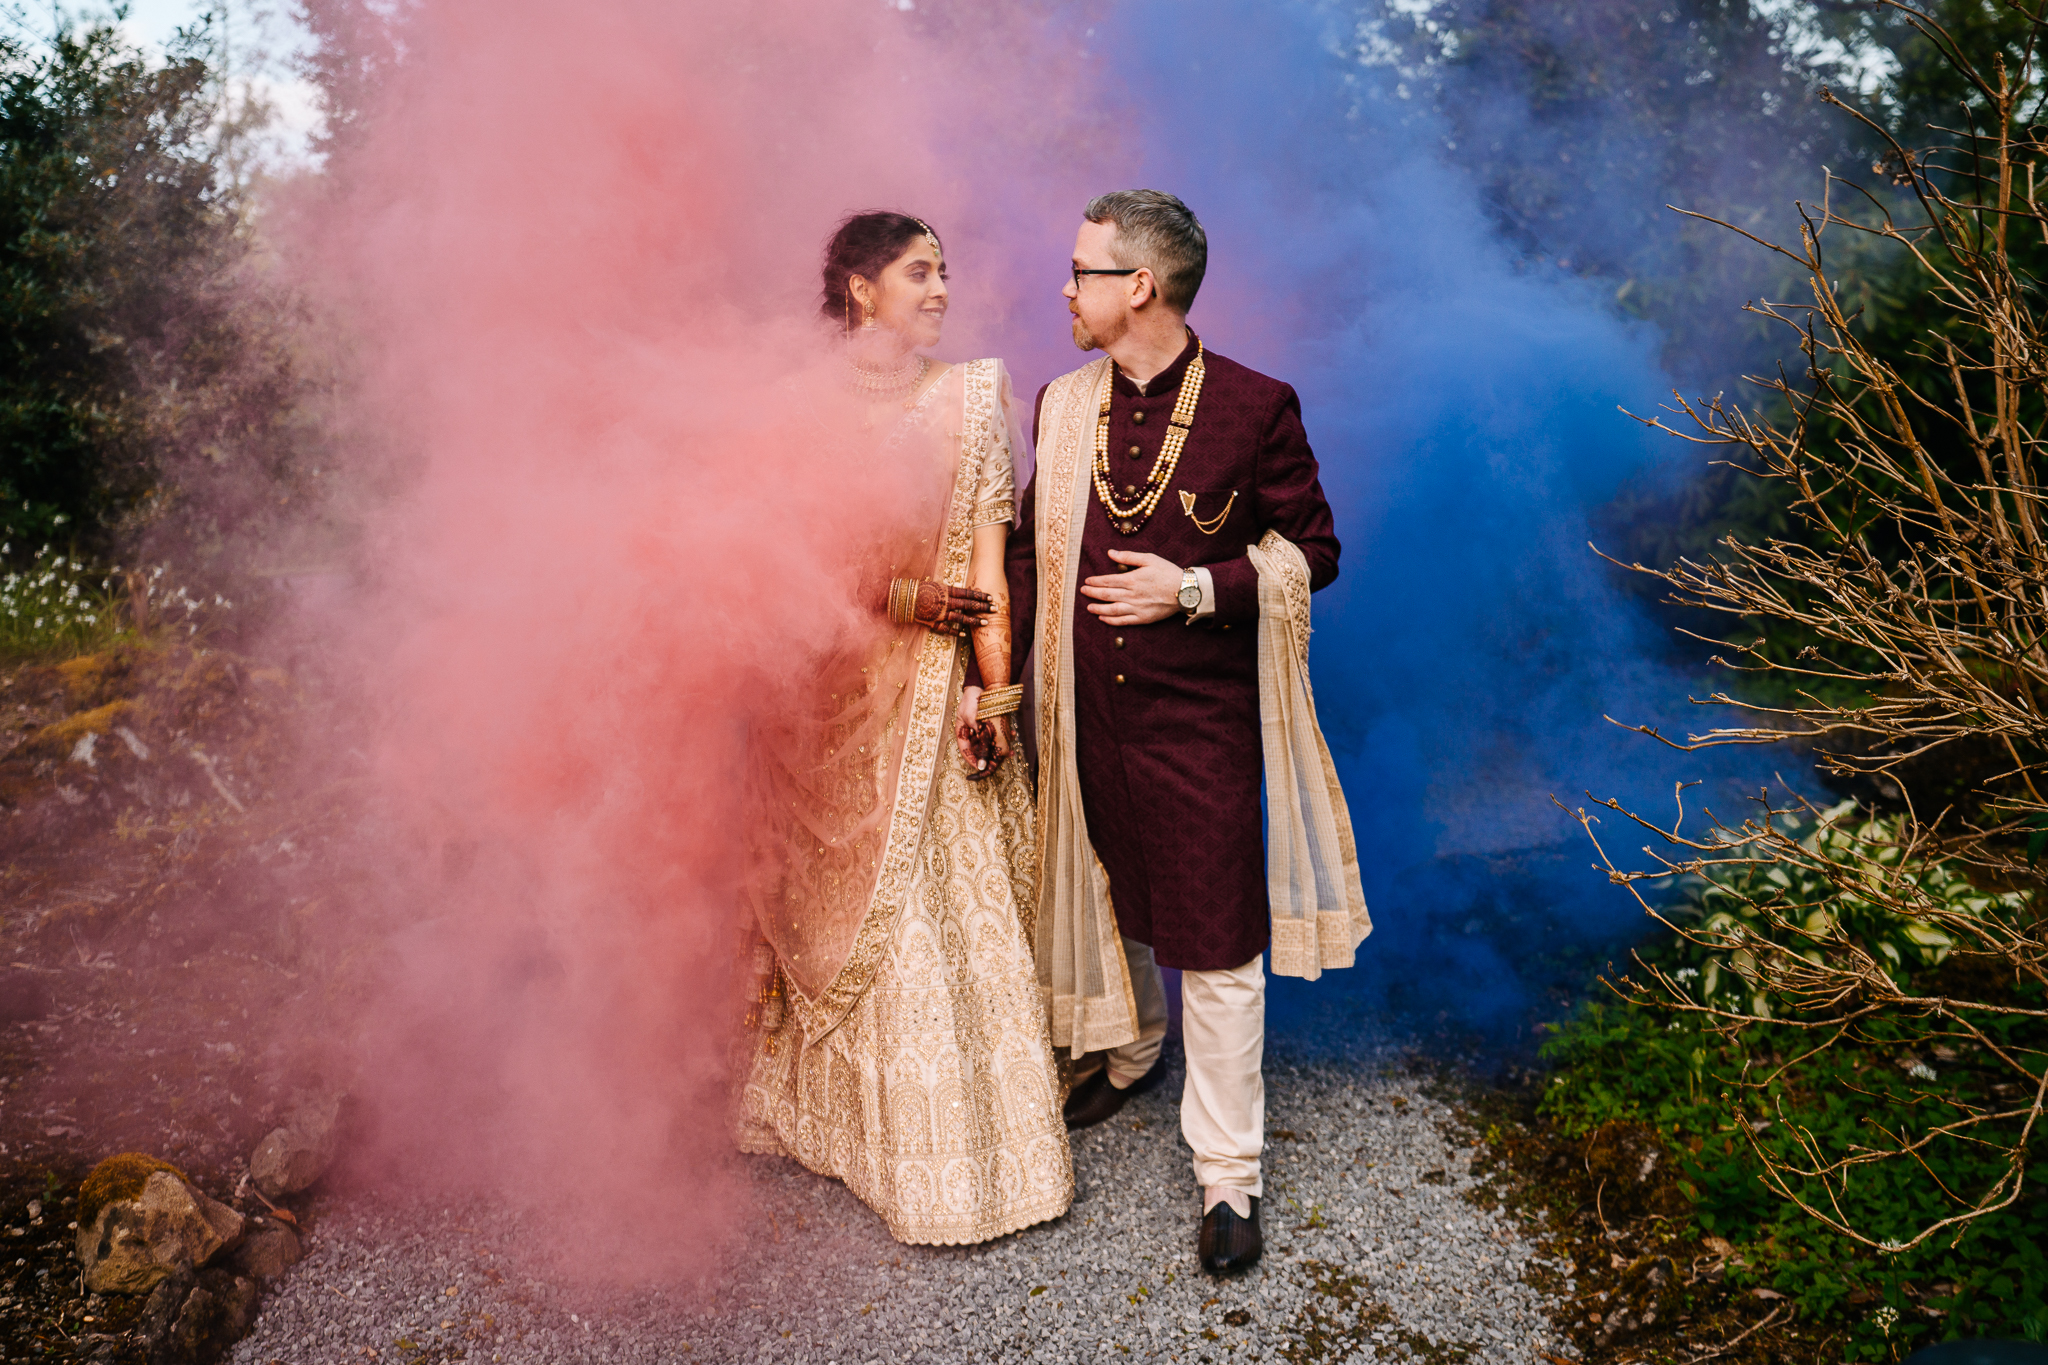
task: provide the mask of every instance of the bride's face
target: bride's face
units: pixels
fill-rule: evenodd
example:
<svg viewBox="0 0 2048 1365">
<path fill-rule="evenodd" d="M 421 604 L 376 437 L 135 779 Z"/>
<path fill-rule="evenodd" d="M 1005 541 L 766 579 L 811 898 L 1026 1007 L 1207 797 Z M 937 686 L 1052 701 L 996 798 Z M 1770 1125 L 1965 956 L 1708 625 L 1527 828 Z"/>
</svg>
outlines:
<svg viewBox="0 0 2048 1365">
<path fill-rule="evenodd" d="M 944 263 L 922 235 L 881 273 L 873 288 L 876 327 L 889 329 L 903 338 L 913 349 L 937 345 L 949 299 Z"/>
</svg>

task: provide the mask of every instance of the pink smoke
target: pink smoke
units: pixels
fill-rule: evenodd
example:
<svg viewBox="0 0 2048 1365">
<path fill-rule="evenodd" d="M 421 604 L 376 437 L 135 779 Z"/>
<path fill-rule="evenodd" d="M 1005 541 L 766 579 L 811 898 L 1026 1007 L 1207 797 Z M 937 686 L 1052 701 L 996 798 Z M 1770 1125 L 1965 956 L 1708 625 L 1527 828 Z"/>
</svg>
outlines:
<svg viewBox="0 0 2048 1365">
<path fill-rule="evenodd" d="M 405 24 L 405 66 L 369 117 L 367 141 L 329 168 L 329 196 L 305 213 L 304 247 L 333 306 L 351 321 L 364 373 L 359 468 L 396 479 L 366 520 L 364 589 L 327 628 L 373 718 L 374 807 L 387 822 L 361 855 L 379 890 L 340 932 L 380 943 L 374 990 L 351 1017 L 358 1081 L 385 1170 L 425 1182 L 552 1199 L 570 1183 L 591 1228 L 643 1227 L 677 1258 L 728 1215 L 725 1053 L 736 1019 L 735 824 L 751 720 L 786 704 L 810 657 L 863 612 L 851 575 L 854 546 L 908 500 L 889 470 L 860 466 L 791 397 L 790 378 L 824 359 L 814 305 L 819 246 L 843 212 L 897 206 L 928 217 L 946 238 L 956 292 L 942 357 L 1002 354 L 1005 329 L 1064 330 L 1056 289 L 1073 221 L 1115 140 L 1077 114 L 1067 55 L 1039 51 L 1024 19 L 935 25 L 883 6 L 792 0 L 744 5 L 609 0 L 568 10 L 530 0 L 426 0 Z"/>
</svg>

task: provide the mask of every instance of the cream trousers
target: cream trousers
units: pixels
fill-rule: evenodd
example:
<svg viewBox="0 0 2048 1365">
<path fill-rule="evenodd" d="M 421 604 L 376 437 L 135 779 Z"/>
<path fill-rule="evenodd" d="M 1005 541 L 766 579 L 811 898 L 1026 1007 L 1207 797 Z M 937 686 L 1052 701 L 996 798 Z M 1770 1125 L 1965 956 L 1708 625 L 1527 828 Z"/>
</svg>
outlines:
<svg viewBox="0 0 2048 1365">
<path fill-rule="evenodd" d="M 1193 1153 L 1193 1170 L 1199 1186 L 1235 1188 L 1260 1196 L 1264 1118 L 1263 1053 L 1265 978 L 1261 956 L 1233 970 L 1182 972 L 1183 1039 L 1188 1071 L 1181 1106 L 1183 1135 Z M 1105 1055 L 1111 1081 L 1122 1089 L 1146 1075 L 1161 1054 L 1169 1014 L 1161 975 L 1149 947 L 1125 938 L 1123 944 L 1141 1028 L 1137 1039 Z"/>
</svg>

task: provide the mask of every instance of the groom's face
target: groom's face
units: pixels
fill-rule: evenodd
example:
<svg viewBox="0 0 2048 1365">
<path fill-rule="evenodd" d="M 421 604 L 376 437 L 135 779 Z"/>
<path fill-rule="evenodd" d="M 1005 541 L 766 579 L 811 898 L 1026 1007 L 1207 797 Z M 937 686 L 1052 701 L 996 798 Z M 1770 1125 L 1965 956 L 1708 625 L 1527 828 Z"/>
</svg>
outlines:
<svg viewBox="0 0 2048 1365">
<path fill-rule="evenodd" d="M 1149 274 L 1142 276 L 1114 275 L 1082 275 L 1077 282 L 1071 277 L 1063 291 L 1069 303 L 1074 343 L 1086 352 L 1114 344 L 1129 330 L 1136 282 L 1144 282 L 1144 290 L 1149 292 Z M 1110 251 L 1117 230 L 1114 224 L 1083 222 L 1078 232 L 1073 254 L 1073 266 L 1082 269 L 1116 269 L 1120 267 Z"/>
</svg>

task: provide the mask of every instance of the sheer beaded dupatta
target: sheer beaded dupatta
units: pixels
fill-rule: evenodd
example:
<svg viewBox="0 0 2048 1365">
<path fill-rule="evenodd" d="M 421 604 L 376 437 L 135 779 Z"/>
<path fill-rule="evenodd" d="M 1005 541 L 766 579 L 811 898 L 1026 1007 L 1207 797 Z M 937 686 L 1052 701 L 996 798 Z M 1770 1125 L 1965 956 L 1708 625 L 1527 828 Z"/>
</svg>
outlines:
<svg viewBox="0 0 2048 1365">
<path fill-rule="evenodd" d="M 889 887 L 918 843 L 933 763 L 952 734 L 946 713 L 959 649 L 954 638 L 891 623 L 881 606 L 891 577 L 933 577 L 963 583 L 966 564 L 950 565 L 954 523 L 964 522 L 973 487 L 960 494 L 962 369 L 954 367 L 932 384 L 891 429 L 846 433 L 844 417 L 832 443 L 907 495 L 870 537 L 860 575 L 862 603 L 834 646 L 822 656 L 789 661 L 808 675 L 792 711 L 753 735 L 758 761 L 748 801 L 749 898 L 759 932 L 773 949 L 773 962 L 761 962 L 765 1003 L 776 995 L 775 966 L 778 962 L 788 1004 L 805 1014 L 811 1032 L 829 1027 L 859 993 L 861 963 L 848 970 L 873 909 L 886 911 Z"/>
</svg>

